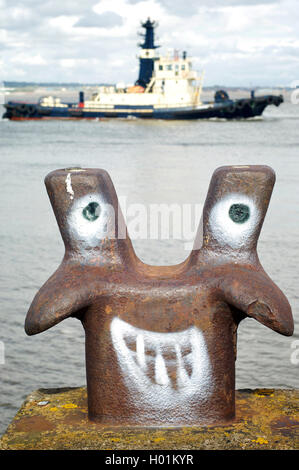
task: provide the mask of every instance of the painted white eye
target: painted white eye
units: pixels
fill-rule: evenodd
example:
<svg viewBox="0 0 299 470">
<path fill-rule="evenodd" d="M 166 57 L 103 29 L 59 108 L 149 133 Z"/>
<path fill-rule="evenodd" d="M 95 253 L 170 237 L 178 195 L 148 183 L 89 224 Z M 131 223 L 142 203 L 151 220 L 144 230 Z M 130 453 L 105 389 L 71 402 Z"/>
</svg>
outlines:
<svg viewBox="0 0 299 470">
<path fill-rule="evenodd" d="M 68 217 L 68 221 L 69 227 L 74 236 L 88 246 L 92 247 L 97 246 L 99 241 L 107 237 L 114 238 L 114 211 L 113 207 L 104 201 L 99 194 L 90 194 L 79 199 L 75 202 L 70 214 Z"/>
<path fill-rule="evenodd" d="M 239 248 L 246 245 L 246 243 L 251 237 L 257 226 L 259 218 L 259 212 L 257 207 L 253 200 L 246 196 L 241 194 L 233 194 L 224 198 L 217 203 L 216 204 L 211 211 L 210 220 L 210 227 L 213 235 L 222 246 L 227 245 L 231 246 L 233 248 Z"/>
</svg>

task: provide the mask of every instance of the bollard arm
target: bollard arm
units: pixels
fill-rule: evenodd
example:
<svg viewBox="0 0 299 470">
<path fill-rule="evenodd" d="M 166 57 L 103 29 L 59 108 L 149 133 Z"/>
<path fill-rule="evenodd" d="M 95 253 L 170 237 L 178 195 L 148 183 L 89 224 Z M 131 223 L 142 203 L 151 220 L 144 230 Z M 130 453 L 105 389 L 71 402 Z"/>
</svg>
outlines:
<svg viewBox="0 0 299 470">
<path fill-rule="evenodd" d="M 34 335 L 42 332 L 50 328 L 65 319 L 72 316 L 80 316 L 79 312 L 83 309 L 87 308 L 91 300 L 92 290 L 87 289 L 91 284 L 84 279 L 84 271 L 79 278 L 78 273 L 75 274 L 76 268 L 69 266 L 63 262 L 57 270 L 41 288 L 38 292 L 33 300 L 26 317 L 25 324 L 25 332 L 29 335 Z"/>
<path fill-rule="evenodd" d="M 257 253 L 257 245 L 259 236 L 268 207 L 275 181 L 275 173 L 270 167 L 263 165 L 245 165 L 241 166 L 224 166 L 216 169 L 212 177 L 203 211 L 202 223 L 199 228 L 192 253 L 190 257 L 190 263 L 198 270 L 207 265 L 209 279 L 214 279 L 212 284 L 228 304 L 249 317 L 254 318 L 264 325 L 283 335 L 289 336 L 293 334 L 294 325 L 290 306 L 285 296 L 264 271 L 259 261 Z M 239 322 L 243 317 L 239 314 L 238 318 Z"/>
<path fill-rule="evenodd" d="M 286 297 L 282 292 L 264 271 L 262 268 L 254 268 L 250 266 L 240 266 L 231 265 L 229 270 L 227 265 L 218 270 L 218 275 L 222 276 L 219 286 L 226 302 L 242 312 L 247 316 L 255 319 L 262 324 L 283 335 L 288 336 L 292 336 L 294 329 L 294 324 L 290 305 Z"/>
</svg>

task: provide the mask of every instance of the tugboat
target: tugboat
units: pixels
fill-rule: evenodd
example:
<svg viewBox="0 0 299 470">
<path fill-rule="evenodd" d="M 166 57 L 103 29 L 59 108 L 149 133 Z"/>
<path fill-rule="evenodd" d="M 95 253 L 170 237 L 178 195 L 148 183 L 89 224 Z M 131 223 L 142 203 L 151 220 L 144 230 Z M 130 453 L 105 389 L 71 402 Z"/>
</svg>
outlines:
<svg viewBox="0 0 299 470">
<path fill-rule="evenodd" d="M 156 22 L 149 19 L 140 25 L 145 29 L 144 42 L 140 44 L 141 50 L 139 57 L 140 66 L 139 71 L 139 76 L 134 86 L 99 86 L 98 92 L 92 95 L 90 100 L 84 100 L 84 93 L 80 91 L 78 103 L 64 103 L 58 98 L 50 96 L 41 98 L 37 104 L 11 101 L 5 104 L 6 111 L 3 117 L 14 120 L 41 119 L 131 118 L 164 119 L 176 119 L 223 118 L 227 119 L 250 118 L 261 115 L 266 107 L 273 104 L 279 106 L 283 101 L 283 97 L 274 95 L 254 96 L 254 92 L 247 98 L 232 100 L 224 89 L 216 91 L 213 102 L 201 101 L 203 74 L 199 75 L 192 69 L 192 61 L 184 50 L 181 56 L 176 52 L 163 56 L 156 55 L 156 50 L 159 46 L 155 45 L 154 36 Z"/>
</svg>

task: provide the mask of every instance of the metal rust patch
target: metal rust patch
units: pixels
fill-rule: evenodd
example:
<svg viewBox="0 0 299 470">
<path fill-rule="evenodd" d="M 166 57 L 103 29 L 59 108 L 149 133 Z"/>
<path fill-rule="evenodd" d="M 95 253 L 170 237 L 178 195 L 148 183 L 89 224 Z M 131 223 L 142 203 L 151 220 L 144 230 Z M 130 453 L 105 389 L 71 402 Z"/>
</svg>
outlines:
<svg viewBox="0 0 299 470">
<path fill-rule="evenodd" d="M 297 438 L 299 439 L 299 419 L 296 419 L 292 417 L 287 416 L 283 416 L 271 422 L 271 429 L 273 433 L 276 433 L 281 434 L 287 437 L 290 436 L 294 436 L 292 435 L 297 434 Z"/>
<path fill-rule="evenodd" d="M 14 425 L 14 431 L 17 432 L 39 432 L 53 430 L 55 429 L 55 425 L 53 423 L 41 416 L 27 416 L 17 420 Z"/>
</svg>

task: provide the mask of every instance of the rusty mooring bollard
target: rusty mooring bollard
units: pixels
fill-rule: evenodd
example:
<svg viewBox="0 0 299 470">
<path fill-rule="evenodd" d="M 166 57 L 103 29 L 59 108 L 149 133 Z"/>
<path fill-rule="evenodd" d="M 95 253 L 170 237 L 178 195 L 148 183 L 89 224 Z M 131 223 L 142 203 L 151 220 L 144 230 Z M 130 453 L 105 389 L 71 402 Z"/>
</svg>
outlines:
<svg viewBox="0 0 299 470">
<path fill-rule="evenodd" d="M 72 316 L 81 320 L 86 334 L 86 360 L 89 418 L 105 424 L 154 425 L 194 425 L 229 422 L 235 416 L 235 363 L 237 326 L 243 318 L 250 317 L 283 335 L 293 335 L 293 321 L 290 306 L 285 296 L 263 270 L 256 252 L 257 242 L 276 178 L 273 170 L 266 166 L 225 166 L 217 169 L 213 174 L 203 212 L 202 222 L 193 251 L 185 262 L 175 266 L 148 266 L 141 262 L 134 253 L 112 182 L 106 171 L 98 169 L 65 169 L 52 172 L 44 179 L 65 246 L 65 256 L 59 268 L 37 293 L 27 314 L 25 329 L 28 335 L 37 334 Z"/>
</svg>

